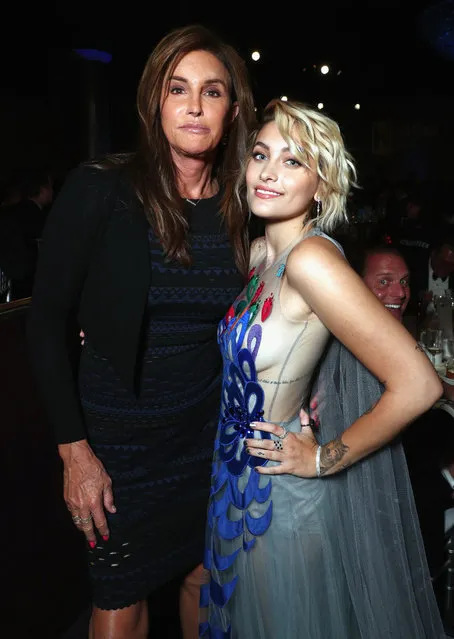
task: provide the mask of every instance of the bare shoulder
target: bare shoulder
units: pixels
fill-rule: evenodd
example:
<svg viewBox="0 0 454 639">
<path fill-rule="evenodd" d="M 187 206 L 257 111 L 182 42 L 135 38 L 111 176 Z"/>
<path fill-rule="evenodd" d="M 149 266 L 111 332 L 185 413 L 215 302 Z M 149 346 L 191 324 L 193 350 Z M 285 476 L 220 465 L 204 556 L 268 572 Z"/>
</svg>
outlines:
<svg viewBox="0 0 454 639">
<path fill-rule="evenodd" d="M 291 252 L 288 258 L 287 265 L 287 276 L 290 277 L 294 276 L 320 273 L 320 269 L 337 267 L 343 264 L 347 266 L 347 262 L 344 256 L 335 243 L 328 239 L 320 236 L 312 236 L 299 243 Z"/>
<path fill-rule="evenodd" d="M 261 257 L 265 254 L 266 250 L 266 246 L 265 237 L 263 236 L 255 239 L 252 243 L 250 249 L 250 264 L 251 266 L 257 263 Z"/>
</svg>

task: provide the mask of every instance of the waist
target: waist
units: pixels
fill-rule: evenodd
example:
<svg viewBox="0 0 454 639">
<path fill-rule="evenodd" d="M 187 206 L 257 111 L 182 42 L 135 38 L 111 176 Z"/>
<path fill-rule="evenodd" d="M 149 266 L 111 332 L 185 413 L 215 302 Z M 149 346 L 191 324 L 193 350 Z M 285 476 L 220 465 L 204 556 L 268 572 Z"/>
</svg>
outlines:
<svg viewBox="0 0 454 639">
<path fill-rule="evenodd" d="M 205 322 L 201 323 L 199 319 L 184 318 L 171 320 L 163 318 L 162 320 L 154 318 L 149 322 L 147 334 L 145 340 L 145 350 L 149 347 L 157 346 L 162 347 L 167 347 L 175 349 L 198 348 L 208 344 L 213 344 L 217 350 L 217 323 Z"/>
<path fill-rule="evenodd" d="M 220 378 L 222 371 L 222 361 L 216 343 L 183 346 L 148 347 L 141 358 L 137 372 L 141 396 L 153 396 L 155 401 L 159 402 L 159 397 L 173 395 L 175 400 L 177 395 L 203 394 L 206 389 L 220 384 Z M 126 391 L 123 383 L 110 359 L 99 354 L 86 339 L 82 352 L 80 361 L 79 374 L 80 379 L 85 388 L 91 385 L 91 392 L 113 394 Z M 136 395 L 131 390 L 125 394 L 130 399 Z"/>
<path fill-rule="evenodd" d="M 215 377 L 206 384 L 192 385 L 188 384 L 184 387 L 155 387 L 145 386 L 136 394 L 126 390 L 117 383 L 107 377 L 101 379 L 99 375 L 86 372 L 79 375 L 79 386 L 82 405 L 86 411 L 103 415 L 108 415 L 123 420 L 127 417 L 132 420 L 135 428 L 139 428 L 142 419 L 145 428 L 149 428 L 149 418 L 153 418 L 156 426 L 161 418 L 166 424 L 172 414 L 181 417 L 195 411 L 205 411 L 209 414 L 215 416 L 218 412 L 220 400 L 220 377 Z"/>
</svg>

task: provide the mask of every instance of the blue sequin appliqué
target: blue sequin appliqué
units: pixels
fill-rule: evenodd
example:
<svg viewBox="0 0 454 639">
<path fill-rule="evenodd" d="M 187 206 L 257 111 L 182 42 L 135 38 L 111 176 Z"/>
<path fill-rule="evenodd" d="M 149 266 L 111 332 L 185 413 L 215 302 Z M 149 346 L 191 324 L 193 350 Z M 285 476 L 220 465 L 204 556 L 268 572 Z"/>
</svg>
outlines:
<svg viewBox="0 0 454 639">
<path fill-rule="evenodd" d="M 218 331 L 218 340 L 223 354 L 224 366 L 221 412 L 214 452 L 210 501 L 208 512 L 208 537 L 205 552 L 204 565 L 210 572 L 210 582 L 202 586 L 201 608 L 210 608 L 210 619 L 200 625 L 200 637 L 207 639 L 228 639 L 231 635 L 228 613 L 224 608 L 234 593 L 238 578 L 235 572 L 235 561 L 240 553 L 247 553 L 253 550 L 257 536 L 263 535 L 269 527 L 272 519 L 271 479 L 254 472 L 254 467 L 266 465 L 267 460 L 248 455 L 244 445 L 245 438 L 259 437 L 270 439 L 270 434 L 262 431 L 258 433 L 250 428 L 251 422 L 263 421 L 264 392 L 257 380 L 255 361 L 261 343 L 262 331 L 260 324 L 253 324 L 248 331 L 249 316 L 248 310 L 239 321 L 221 322 Z M 229 551 L 222 550 L 223 545 L 229 547 Z"/>
</svg>

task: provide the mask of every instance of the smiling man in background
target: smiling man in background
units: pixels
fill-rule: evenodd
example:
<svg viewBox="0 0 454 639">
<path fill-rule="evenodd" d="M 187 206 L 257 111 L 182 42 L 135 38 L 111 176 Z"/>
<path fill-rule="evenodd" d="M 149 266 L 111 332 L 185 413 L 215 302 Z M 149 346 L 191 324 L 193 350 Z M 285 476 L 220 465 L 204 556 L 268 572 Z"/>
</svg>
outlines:
<svg viewBox="0 0 454 639">
<path fill-rule="evenodd" d="M 357 270 L 368 287 L 393 315 L 402 323 L 404 313 L 410 299 L 410 291 L 409 284 L 410 276 L 408 266 L 400 253 L 395 248 L 378 246 L 365 251 L 362 262 L 362 266 Z"/>
</svg>

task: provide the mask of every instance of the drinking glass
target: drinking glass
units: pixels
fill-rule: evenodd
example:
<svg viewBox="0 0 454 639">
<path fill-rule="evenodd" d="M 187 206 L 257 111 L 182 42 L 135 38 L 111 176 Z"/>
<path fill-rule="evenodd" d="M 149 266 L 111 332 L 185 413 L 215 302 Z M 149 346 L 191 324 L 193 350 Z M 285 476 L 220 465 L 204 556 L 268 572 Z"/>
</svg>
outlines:
<svg viewBox="0 0 454 639">
<path fill-rule="evenodd" d="M 443 358 L 443 330 L 440 328 L 434 328 L 426 327 L 421 331 L 420 340 L 422 344 L 428 353 L 431 360 L 434 365 L 441 365 Z"/>
<path fill-rule="evenodd" d="M 454 338 L 450 337 L 444 337 L 443 340 L 443 359 L 445 360 L 454 359 Z"/>
</svg>

